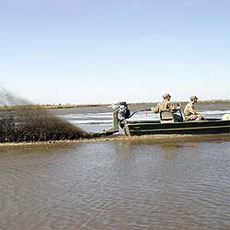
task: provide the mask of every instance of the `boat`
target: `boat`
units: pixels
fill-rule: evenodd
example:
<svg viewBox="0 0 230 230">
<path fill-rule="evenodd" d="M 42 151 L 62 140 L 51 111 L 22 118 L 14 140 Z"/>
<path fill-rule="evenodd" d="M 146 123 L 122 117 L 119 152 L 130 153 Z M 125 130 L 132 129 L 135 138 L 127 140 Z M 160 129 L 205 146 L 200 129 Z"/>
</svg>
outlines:
<svg viewBox="0 0 230 230">
<path fill-rule="evenodd" d="M 129 136 L 140 135 L 147 135 L 182 134 L 182 135 L 187 134 L 193 135 L 216 134 L 223 134 L 230 133 L 230 115 L 225 116 L 225 118 L 221 119 L 208 119 L 197 121 L 186 121 L 183 115 L 179 109 L 179 116 L 181 116 L 181 121 L 176 121 L 174 113 L 168 112 L 164 112 L 160 113 L 160 120 L 150 120 L 138 121 L 126 119 L 123 129 L 124 129 L 125 135 Z M 113 114 L 113 128 L 107 130 L 107 134 L 111 134 L 115 133 L 119 131 L 119 126 L 118 128 L 119 123 L 116 110 Z"/>
<path fill-rule="evenodd" d="M 162 123 L 159 121 L 127 121 L 124 128 L 125 134 L 129 136 L 138 135 L 143 135 L 166 134 L 193 134 L 191 135 L 200 134 L 215 134 L 230 133 L 230 121 L 226 121 L 217 119 L 207 119 L 209 120 L 195 121 L 189 121 L 170 123 Z"/>
<path fill-rule="evenodd" d="M 230 133 L 230 120 L 218 119 L 208 119 L 197 121 L 186 121 L 183 116 L 181 110 L 178 110 L 179 114 L 176 115 L 181 117 L 180 121 L 175 120 L 175 114 L 171 112 L 166 111 L 160 113 L 160 120 L 158 121 L 151 120 L 141 121 L 129 121 L 127 118 L 124 130 L 126 135 L 130 136 L 135 135 L 143 135 L 166 134 L 189 134 L 193 135 L 210 134 L 215 134 Z"/>
</svg>

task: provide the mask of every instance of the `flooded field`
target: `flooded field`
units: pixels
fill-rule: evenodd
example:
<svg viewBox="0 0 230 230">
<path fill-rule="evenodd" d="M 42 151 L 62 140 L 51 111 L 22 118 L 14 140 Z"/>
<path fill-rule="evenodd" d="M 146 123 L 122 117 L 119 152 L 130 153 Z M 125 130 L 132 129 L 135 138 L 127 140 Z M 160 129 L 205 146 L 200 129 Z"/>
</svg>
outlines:
<svg viewBox="0 0 230 230">
<path fill-rule="evenodd" d="M 184 230 L 197 229 L 230 230 L 230 135 L 221 136 L 160 138 L 120 140 L 103 142 L 42 144 L 19 146 L 0 146 L 0 230 L 29 229 L 41 229 L 70 230 L 74 229 L 123 230 L 129 229 Z M 99 131 L 111 126 L 111 112 L 109 108 L 75 108 L 77 109 L 57 110 L 52 112 L 88 131 Z M 226 113 L 230 113 L 230 104 L 220 105 L 207 105 L 198 108 L 207 117 L 220 117 Z M 136 114 L 137 120 L 146 118 L 146 113 Z M 158 119 L 155 115 L 147 114 L 148 118 Z M 144 108 L 130 107 L 133 111 Z"/>
</svg>

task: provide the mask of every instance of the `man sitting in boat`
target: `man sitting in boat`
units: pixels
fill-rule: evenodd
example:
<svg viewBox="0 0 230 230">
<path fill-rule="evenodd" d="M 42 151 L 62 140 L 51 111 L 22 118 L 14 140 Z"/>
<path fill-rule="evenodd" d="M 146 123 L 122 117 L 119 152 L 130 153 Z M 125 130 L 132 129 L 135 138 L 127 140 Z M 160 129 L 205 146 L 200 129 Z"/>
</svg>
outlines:
<svg viewBox="0 0 230 230">
<path fill-rule="evenodd" d="M 186 106 L 184 110 L 184 115 L 186 120 L 189 121 L 200 120 L 204 120 L 205 118 L 200 114 L 196 112 L 195 107 L 196 102 L 197 104 L 198 98 L 195 96 L 191 96 L 190 99 L 190 101 Z"/>
<path fill-rule="evenodd" d="M 172 112 L 174 108 L 174 105 L 170 102 L 171 96 L 171 95 L 167 93 L 163 95 L 163 101 L 157 104 L 155 107 L 151 108 L 152 112 L 157 113 L 159 113 L 163 111 L 168 111 Z"/>
<path fill-rule="evenodd" d="M 174 120 L 179 122 L 183 121 L 183 118 L 177 114 L 174 113 L 177 112 L 179 108 L 175 108 L 173 103 L 170 102 L 171 96 L 170 94 L 166 93 L 163 96 L 163 100 L 162 102 L 157 104 L 155 107 L 151 108 L 151 111 L 155 113 L 167 112 L 171 112 L 173 114 Z"/>
</svg>

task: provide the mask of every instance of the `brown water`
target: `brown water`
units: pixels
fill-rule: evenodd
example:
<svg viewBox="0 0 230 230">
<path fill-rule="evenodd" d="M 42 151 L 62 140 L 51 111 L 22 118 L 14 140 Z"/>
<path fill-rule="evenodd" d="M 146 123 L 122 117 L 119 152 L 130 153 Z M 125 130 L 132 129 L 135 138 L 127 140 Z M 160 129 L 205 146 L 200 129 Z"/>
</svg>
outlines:
<svg viewBox="0 0 230 230">
<path fill-rule="evenodd" d="M 183 139 L 141 140 L 134 140 L 103 142 L 59 144 L 52 145 L 12 146 L 0 147 L 0 230 L 7 230 L 23 229 L 28 230 L 65 229 L 69 230 L 76 229 L 99 229 L 124 230 L 128 229 L 181 230 L 197 229 L 230 230 L 230 137 L 221 138 L 209 137 L 200 141 L 199 138 L 188 140 Z"/>
</svg>

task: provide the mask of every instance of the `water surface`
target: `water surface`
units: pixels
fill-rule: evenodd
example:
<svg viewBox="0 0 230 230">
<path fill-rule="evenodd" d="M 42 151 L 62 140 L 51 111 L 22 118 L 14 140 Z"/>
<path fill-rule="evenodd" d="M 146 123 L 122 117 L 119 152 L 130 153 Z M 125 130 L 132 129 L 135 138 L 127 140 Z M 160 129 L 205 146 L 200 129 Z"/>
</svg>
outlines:
<svg viewBox="0 0 230 230">
<path fill-rule="evenodd" d="M 210 140 L 195 140 L 187 141 L 175 139 L 119 141 L 89 143 L 4 147 L 0 147 L 0 230 L 28 229 L 112 229 L 162 229 L 185 229 L 230 230 L 230 137 L 220 138 L 210 138 Z"/>
<path fill-rule="evenodd" d="M 142 229 L 165 230 L 230 230 L 230 135 L 203 136 L 182 138 L 178 137 L 128 140 L 122 141 L 79 143 L 64 143 L 19 146 L 0 146 L 0 230 L 28 229 L 45 230 L 103 229 L 112 230 Z M 98 132 L 112 126 L 112 114 L 109 108 L 102 107 L 94 108 L 80 108 L 51 111 L 59 116 L 88 131 L 94 131 Z M 224 114 L 230 112 L 229 103 L 215 104 L 200 104 L 198 108 L 206 117 L 220 118 Z M 133 119 L 158 119 L 157 115 L 142 112 L 133 117 Z M 132 111 L 148 108 L 153 105 L 131 106 Z"/>
</svg>

